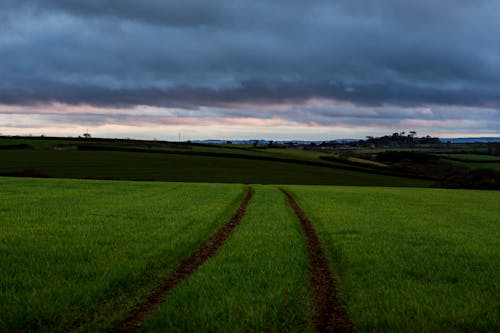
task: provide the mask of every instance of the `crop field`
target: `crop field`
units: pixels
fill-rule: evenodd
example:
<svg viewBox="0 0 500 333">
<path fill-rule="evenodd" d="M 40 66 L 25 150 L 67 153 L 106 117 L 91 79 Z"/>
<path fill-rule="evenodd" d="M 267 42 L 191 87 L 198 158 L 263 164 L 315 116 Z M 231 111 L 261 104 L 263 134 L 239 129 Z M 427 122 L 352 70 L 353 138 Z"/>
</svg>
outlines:
<svg viewBox="0 0 500 333">
<path fill-rule="evenodd" d="M 474 161 L 470 161 L 464 162 L 456 160 L 450 160 L 450 164 L 451 163 L 455 165 L 464 167 L 472 169 L 491 169 L 495 170 L 500 171 L 500 162 L 495 162 L 495 160 L 479 160 L 475 162 Z"/>
<path fill-rule="evenodd" d="M 0 178 L 0 332 L 21 331 L 61 332 L 66 331 L 120 331 L 124 327 L 145 332 L 206 331 L 234 332 L 239 331 L 315 331 L 319 326 L 317 285 L 313 281 L 319 264 L 311 259 L 311 240 L 280 188 L 287 189 L 314 226 L 326 259 L 324 267 L 336 280 L 335 293 L 358 332 L 389 331 L 428 332 L 461 331 L 498 332 L 499 260 L 500 192 L 411 188 L 274 185 L 253 185 L 253 198 L 245 184 L 208 184 L 13 178 Z M 222 239 L 215 236 L 234 221 L 238 221 Z M 218 246 L 206 253 L 214 238 L 218 239 Z M 132 326 L 120 326 L 130 317 L 135 318 Z"/>
<path fill-rule="evenodd" d="M 36 175 L 40 174 L 55 178 L 75 178 L 137 180 L 153 180 L 177 182 L 246 183 L 269 184 L 320 184 L 343 185 L 380 186 L 429 186 L 431 181 L 420 179 L 399 177 L 369 173 L 331 167 L 327 167 L 275 161 L 217 156 L 187 155 L 108 151 L 13 151 L 1 151 L 0 174 L 7 174 L 19 172 L 25 170 L 36 170 Z"/>
<path fill-rule="evenodd" d="M 248 208 L 248 212 L 242 224 L 217 255 L 177 288 L 160 308 L 146 323 L 143 331 L 166 332 L 237 332 L 250 331 L 254 332 L 271 331 L 279 332 L 296 331 L 313 331 L 312 320 L 313 306 L 311 292 L 308 287 L 308 264 L 303 237 L 292 211 L 288 206 L 282 194 L 274 187 L 262 186 L 256 188 L 254 198 Z"/>
<path fill-rule="evenodd" d="M 487 155 L 479 154 L 437 154 L 444 157 L 450 157 L 464 160 L 485 161 L 490 161 L 499 162 L 500 164 L 500 157 L 498 156 Z"/>
<path fill-rule="evenodd" d="M 245 190 L 243 185 L 178 184 L 95 181 L 16 179 L 0 178 L 0 331 L 31 330 L 52 332 L 68 330 L 73 327 L 106 327 L 114 319 L 123 317 L 123 310 L 134 304 L 162 277 L 213 233 L 234 212 Z"/>
<path fill-rule="evenodd" d="M 500 171 L 500 163 L 462 163 L 462 165 L 465 165 L 470 168 L 475 169 L 491 169 L 495 170 Z"/>
<path fill-rule="evenodd" d="M 445 332 L 450 331 L 499 332 L 498 309 L 500 263 L 500 193 L 491 191 L 424 189 L 360 188 L 338 187 L 305 187 L 288 187 L 292 192 L 315 226 L 330 259 L 331 267 L 339 279 L 340 291 L 352 319 L 359 331 Z"/>
</svg>

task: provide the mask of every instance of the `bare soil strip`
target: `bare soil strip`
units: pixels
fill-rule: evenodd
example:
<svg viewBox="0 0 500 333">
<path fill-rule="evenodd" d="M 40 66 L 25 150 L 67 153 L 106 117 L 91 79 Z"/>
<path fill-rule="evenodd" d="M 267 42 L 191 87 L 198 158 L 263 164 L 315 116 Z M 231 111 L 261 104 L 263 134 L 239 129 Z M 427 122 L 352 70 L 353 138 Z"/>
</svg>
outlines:
<svg viewBox="0 0 500 333">
<path fill-rule="evenodd" d="M 316 233 L 312 224 L 305 214 L 287 190 L 281 189 L 290 204 L 294 210 L 300 222 L 305 235 L 308 254 L 311 265 L 310 283 L 314 293 L 315 309 L 315 325 L 318 332 L 355 332 L 354 328 L 346 311 L 337 296 L 336 283 L 329 270 L 327 261 Z"/>
<path fill-rule="evenodd" d="M 138 304 L 133 308 L 129 312 L 121 322 L 110 331 L 113 332 L 132 332 L 137 331 L 141 324 L 148 315 L 155 311 L 157 307 L 174 288 L 179 283 L 193 273 L 211 257 L 212 257 L 221 245 L 225 242 L 236 227 L 240 223 L 246 212 L 248 204 L 253 194 L 253 189 L 249 187 L 246 195 L 235 214 L 228 223 L 220 228 L 206 243 L 184 260 L 180 264 L 159 286 L 150 293 L 142 303 Z"/>
</svg>

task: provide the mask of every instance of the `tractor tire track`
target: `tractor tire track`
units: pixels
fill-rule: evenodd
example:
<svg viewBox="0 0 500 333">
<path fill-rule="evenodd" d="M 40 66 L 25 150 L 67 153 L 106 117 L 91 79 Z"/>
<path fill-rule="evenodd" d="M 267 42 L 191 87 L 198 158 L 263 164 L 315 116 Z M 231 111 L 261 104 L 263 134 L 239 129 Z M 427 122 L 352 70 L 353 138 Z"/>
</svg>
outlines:
<svg viewBox="0 0 500 333">
<path fill-rule="evenodd" d="M 130 310 L 123 320 L 110 330 L 113 332 L 134 332 L 138 330 L 145 319 L 149 314 L 153 313 L 158 306 L 175 287 L 179 283 L 187 278 L 216 253 L 219 247 L 221 247 L 244 217 L 250 200 L 253 195 L 253 187 L 248 187 L 247 193 L 236 212 L 228 223 L 223 226 L 202 246 L 187 258 L 183 260 L 175 270 L 156 288 L 149 294 L 143 302 L 138 304 Z"/>
<path fill-rule="evenodd" d="M 285 195 L 290 205 L 294 210 L 296 215 L 300 221 L 306 240 L 308 255 L 311 264 L 310 283 L 313 290 L 315 306 L 315 327 L 318 332 L 355 332 L 354 327 L 345 309 L 342 305 L 337 295 L 336 283 L 331 274 L 328 267 L 328 262 L 322 248 L 318 237 L 310 221 L 291 195 L 290 193 L 283 189 L 280 189 Z"/>
</svg>

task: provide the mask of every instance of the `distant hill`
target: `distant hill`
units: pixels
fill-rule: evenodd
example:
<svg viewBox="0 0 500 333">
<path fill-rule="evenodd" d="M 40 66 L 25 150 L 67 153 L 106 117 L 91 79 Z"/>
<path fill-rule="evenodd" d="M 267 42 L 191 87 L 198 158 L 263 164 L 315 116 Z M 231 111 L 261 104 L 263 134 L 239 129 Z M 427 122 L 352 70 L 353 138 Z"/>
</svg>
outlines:
<svg viewBox="0 0 500 333">
<path fill-rule="evenodd" d="M 467 143 L 484 143 L 493 142 L 500 143 L 500 137 L 467 137 L 465 138 L 439 138 L 443 142 L 447 142 L 449 141 L 456 144 Z M 346 143 L 359 141 L 361 139 L 343 138 L 342 139 L 326 140 L 274 140 L 273 142 L 276 144 L 282 144 L 292 142 L 299 145 L 315 143 L 316 144 L 320 144 L 324 142 Z M 249 140 L 229 140 L 211 139 L 206 140 L 192 140 L 193 143 L 220 144 L 224 144 L 229 141 L 233 144 L 246 144 L 250 145 L 254 143 L 255 140 L 257 140 L 259 145 L 264 145 L 268 144 L 270 140 L 261 139 Z"/>
<path fill-rule="evenodd" d="M 268 144 L 270 140 L 261 139 L 249 140 L 230 140 L 210 139 L 205 140 L 192 140 L 191 142 L 195 143 L 218 144 L 224 144 L 229 141 L 233 144 L 246 144 L 251 145 L 257 140 L 259 145 L 263 145 Z M 325 142 L 332 142 L 341 143 L 354 142 L 359 141 L 359 139 L 341 138 L 343 139 L 325 140 L 318 140 L 314 141 L 310 140 L 273 140 L 273 143 L 278 144 L 283 144 L 292 142 L 296 144 L 308 144 L 312 143 L 319 144 Z"/>
</svg>

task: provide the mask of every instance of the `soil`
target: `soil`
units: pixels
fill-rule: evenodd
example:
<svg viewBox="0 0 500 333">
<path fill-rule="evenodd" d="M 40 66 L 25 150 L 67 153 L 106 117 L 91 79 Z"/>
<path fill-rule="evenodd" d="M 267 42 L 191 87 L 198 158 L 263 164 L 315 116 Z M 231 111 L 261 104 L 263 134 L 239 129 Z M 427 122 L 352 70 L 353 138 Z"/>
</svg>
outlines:
<svg viewBox="0 0 500 333">
<path fill-rule="evenodd" d="M 338 298 L 337 293 L 336 283 L 331 274 L 328 267 L 328 262 L 322 248 L 318 237 L 310 221 L 291 195 L 290 193 L 283 189 L 281 189 L 299 219 L 306 238 L 306 243 L 308 255 L 311 265 L 310 283 L 314 293 L 315 309 L 315 326 L 318 332 L 355 332 L 354 327 L 345 309 Z"/>
<path fill-rule="evenodd" d="M 146 317 L 153 312 L 157 307 L 175 287 L 179 283 L 187 278 L 209 259 L 213 256 L 220 246 L 225 242 L 236 227 L 240 223 L 246 212 L 250 200 L 253 194 L 253 189 L 249 187 L 246 195 L 236 212 L 229 222 L 220 228 L 206 243 L 184 260 L 180 264 L 159 286 L 150 293 L 142 303 L 138 304 L 128 312 L 124 319 L 113 328 L 110 332 L 133 332 L 138 330 Z"/>
</svg>

